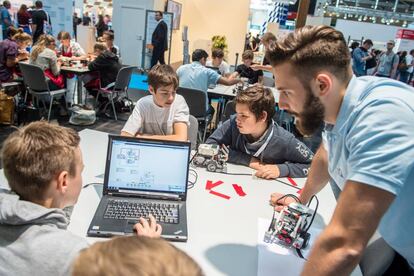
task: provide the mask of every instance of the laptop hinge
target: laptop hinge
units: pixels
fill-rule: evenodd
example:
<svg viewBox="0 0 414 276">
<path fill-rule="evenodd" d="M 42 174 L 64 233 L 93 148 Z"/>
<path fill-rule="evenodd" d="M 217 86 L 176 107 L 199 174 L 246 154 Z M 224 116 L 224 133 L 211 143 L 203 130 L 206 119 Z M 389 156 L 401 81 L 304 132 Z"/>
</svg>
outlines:
<svg viewBox="0 0 414 276">
<path fill-rule="evenodd" d="M 137 191 L 125 190 L 119 189 L 116 193 L 110 192 L 108 192 L 108 195 L 115 196 L 133 197 L 150 199 L 173 200 L 182 201 L 182 200 L 179 195 L 157 192 L 151 192 Z"/>
</svg>

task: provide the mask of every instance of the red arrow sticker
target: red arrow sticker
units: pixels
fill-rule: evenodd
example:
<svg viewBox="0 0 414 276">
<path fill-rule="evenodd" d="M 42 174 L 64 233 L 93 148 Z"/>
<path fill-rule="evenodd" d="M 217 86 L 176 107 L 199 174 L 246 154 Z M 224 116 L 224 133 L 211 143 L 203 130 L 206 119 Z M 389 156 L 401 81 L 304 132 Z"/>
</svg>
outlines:
<svg viewBox="0 0 414 276">
<path fill-rule="evenodd" d="M 210 191 L 210 194 L 212 194 L 223 198 L 229 200 L 230 198 L 231 197 L 224 194 L 219 193 L 214 191 Z"/>
<path fill-rule="evenodd" d="M 294 186 L 297 186 L 297 184 L 292 178 L 288 177 L 287 176 L 287 180 Z"/>
<path fill-rule="evenodd" d="M 242 187 L 236 184 L 232 184 L 233 187 L 237 194 L 242 197 L 246 196 L 246 193 L 244 192 Z"/>
<path fill-rule="evenodd" d="M 210 190 L 215 187 L 220 185 L 223 184 L 223 181 L 220 181 L 220 180 L 213 183 L 211 180 L 208 180 L 206 184 L 206 190 Z"/>
<path fill-rule="evenodd" d="M 301 189 L 296 192 L 299 194 L 301 194 L 302 190 L 303 189 Z"/>
</svg>

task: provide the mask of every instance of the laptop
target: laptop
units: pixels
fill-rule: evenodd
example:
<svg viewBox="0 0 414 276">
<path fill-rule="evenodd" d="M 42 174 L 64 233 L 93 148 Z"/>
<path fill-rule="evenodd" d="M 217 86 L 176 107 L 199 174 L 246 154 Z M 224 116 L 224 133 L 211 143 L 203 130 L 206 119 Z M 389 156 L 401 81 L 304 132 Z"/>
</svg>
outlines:
<svg viewBox="0 0 414 276">
<path fill-rule="evenodd" d="M 191 144 L 187 142 L 166 141 L 109 135 L 108 147 L 103 190 L 103 195 L 88 230 L 87 235 L 95 237 L 107 237 L 123 235 L 134 235 L 133 227 L 138 221 L 140 217 L 148 218 L 149 213 L 153 215 L 162 227 L 162 238 L 173 241 L 187 241 L 187 234 L 186 202 L 190 151 Z"/>
</svg>

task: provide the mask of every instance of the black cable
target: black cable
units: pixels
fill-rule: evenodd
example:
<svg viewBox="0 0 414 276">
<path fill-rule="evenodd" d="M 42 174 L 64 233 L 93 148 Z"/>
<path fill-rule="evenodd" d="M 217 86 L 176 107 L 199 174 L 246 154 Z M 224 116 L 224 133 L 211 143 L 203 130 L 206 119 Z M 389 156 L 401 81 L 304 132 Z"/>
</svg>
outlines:
<svg viewBox="0 0 414 276">
<path fill-rule="evenodd" d="M 295 248 L 297 253 L 299 257 L 305 260 L 307 260 L 303 255 L 301 249 Z"/>
<path fill-rule="evenodd" d="M 86 188 L 92 185 L 103 185 L 103 183 L 93 182 L 91 183 L 89 183 L 83 186 L 82 189 Z"/>
<path fill-rule="evenodd" d="M 303 232 L 307 233 L 311 226 L 313 222 L 317 212 L 319 204 L 319 201 L 316 195 L 313 195 L 310 200 L 307 206 L 308 208 L 313 200 L 314 199 L 316 200 L 316 204 L 315 209 L 310 222 L 305 231 Z"/>
<path fill-rule="evenodd" d="M 187 190 L 188 188 L 188 190 L 193 188 L 195 185 L 198 179 L 198 175 L 196 171 L 197 170 L 191 169 L 189 171 L 189 176 L 192 172 L 192 174 L 195 178 L 192 182 L 189 178 L 188 183 Z"/>
</svg>

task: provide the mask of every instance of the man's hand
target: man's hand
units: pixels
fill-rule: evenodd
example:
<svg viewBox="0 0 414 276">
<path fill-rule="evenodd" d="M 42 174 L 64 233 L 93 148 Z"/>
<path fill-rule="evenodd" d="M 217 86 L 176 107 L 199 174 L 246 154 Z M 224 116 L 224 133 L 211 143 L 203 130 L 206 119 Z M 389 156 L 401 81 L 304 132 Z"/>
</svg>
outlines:
<svg viewBox="0 0 414 276">
<path fill-rule="evenodd" d="M 266 179 L 275 179 L 279 177 L 280 175 L 280 171 L 277 165 L 272 165 L 268 164 L 266 165 L 262 165 L 257 171 L 255 175 L 258 177 Z"/>
<path fill-rule="evenodd" d="M 144 236 L 152 238 L 159 238 L 161 235 L 162 229 L 161 225 L 157 224 L 155 218 L 151 215 L 149 215 L 149 224 L 148 221 L 144 218 L 140 218 L 139 220 L 140 222 L 134 225 L 134 229 L 136 230 L 138 236 Z"/>
<path fill-rule="evenodd" d="M 272 206 L 274 206 L 275 211 L 280 212 L 284 207 L 289 205 L 291 203 L 297 202 L 295 199 L 289 196 L 284 197 L 283 198 L 284 194 L 278 193 L 276 192 L 271 194 L 271 199 L 270 197 L 269 204 Z"/>
</svg>

